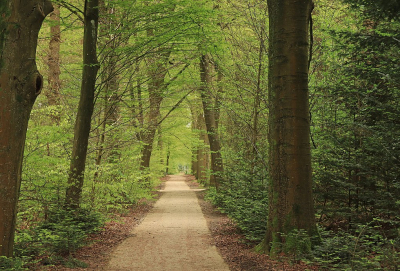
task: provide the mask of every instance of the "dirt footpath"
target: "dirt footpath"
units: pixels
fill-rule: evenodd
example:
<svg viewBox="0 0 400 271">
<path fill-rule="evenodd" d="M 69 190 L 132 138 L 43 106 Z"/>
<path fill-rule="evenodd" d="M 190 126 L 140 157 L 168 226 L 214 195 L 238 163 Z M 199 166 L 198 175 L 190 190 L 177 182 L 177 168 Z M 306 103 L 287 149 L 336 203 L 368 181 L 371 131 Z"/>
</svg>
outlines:
<svg viewBox="0 0 400 271">
<path fill-rule="evenodd" d="M 229 269 L 217 251 L 216 247 L 212 243 L 213 241 L 195 194 L 186 184 L 183 176 L 174 175 L 167 181 L 163 194 L 143 221 L 132 232 L 132 236 L 128 238 L 112 253 L 110 262 L 106 270 L 115 271 L 121 271 L 136 270 L 140 271 L 151 270 L 151 271 L 160 270 L 164 271 L 171 270 L 177 271 L 202 270 L 206 271 L 217 270 L 225 271 Z"/>
</svg>

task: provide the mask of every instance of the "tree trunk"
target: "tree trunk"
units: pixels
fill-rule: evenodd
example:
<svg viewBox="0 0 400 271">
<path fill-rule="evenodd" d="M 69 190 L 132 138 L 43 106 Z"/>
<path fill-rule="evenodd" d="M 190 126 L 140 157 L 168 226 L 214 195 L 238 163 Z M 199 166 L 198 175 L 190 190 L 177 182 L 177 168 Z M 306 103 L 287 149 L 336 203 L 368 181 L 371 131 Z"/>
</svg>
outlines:
<svg viewBox="0 0 400 271">
<path fill-rule="evenodd" d="M 144 145 L 141 153 L 141 157 L 140 170 L 149 170 L 150 162 L 154 139 L 157 128 L 158 121 L 160 114 L 160 108 L 163 97 L 162 98 L 162 94 L 161 77 L 157 83 L 153 81 L 154 85 L 149 87 L 150 105 L 150 110 L 148 118 L 148 124 L 145 131 L 144 130 L 141 136 L 141 139 Z M 162 78 L 162 83 L 163 81 L 166 73 L 163 73 Z"/>
<path fill-rule="evenodd" d="M 286 1 L 268 0 L 270 30 L 269 37 L 269 115 L 269 142 L 270 146 L 269 157 L 269 212 L 266 236 L 261 248 L 265 251 L 269 251 L 271 255 L 275 255 L 286 248 L 285 244 L 295 241 L 290 239 L 291 233 L 297 230 L 305 230 L 310 236 L 316 234 L 316 227 L 313 203 L 310 144 L 309 132 L 310 128 L 308 90 L 309 38 L 309 29 L 312 6 L 312 0 L 290 0 Z"/>
<path fill-rule="evenodd" d="M 140 170 L 149 170 L 150 166 L 150 162 L 154 139 L 158 124 L 160 113 L 160 108 L 163 98 L 165 87 L 164 81 L 168 71 L 166 67 L 168 62 L 169 57 L 171 52 L 171 48 L 161 48 L 160 46 L 159 51 L 153 58 L 149 60 L 149 69 L 148 74 L 150 79 L 148 88 L 149 94 L 149 108 L 148 121 L 147 126 L 140 136 L 143 143 L 143 148 L 141 153 L 141 157 Z M 155 36 L 152 30 L 148 30 L 148 36 Z"/>
<path fill-rule="evenodd" d="M 209 168 L 210 152 L 208 148 L 205 146 L 209 146 L 209 141 L 206 130 L 204 116 L 200 113 L 198 121 L 200 124 L 199 130 L 201 130 L 199 137 L 199 140 L 201 145 L 197 150 L 197 172 L 196 179 L 201 183 L 202 183 L 206 184 L 207 180 L 207 173 Z"/>
<path fill-rule="evenodd" d="M 211 67 L 209 57 L 210 56 L 206 54 L 201 56 L 200 63 L 200 69 L 201 85 L 200 92 L 203 105 L 204 116 L 207 130 L 210 147 L 211 155 L 211 166 L 212 174 L 210 178 L 210 185 L 216 187 L 217 191 L 221 183 L 221 174 L 223 171 L 223 163 L 221 153 L 221 148 L 218 133 L 218 129 L 216 119 L 216 114 L 210 91 L 210 86 L 212 81 L 211 72 Z"/>
<path fill-rule="evenodd" d="M 99 67 L 97 60 L 97 51 L 96 53 L 98 26 L 99 12 L 98 8 L 99 4 L 99 0 L 85 0 L 83 56 L 83 65 L 84 63 L 82 78 L 81 93 L 77 116 L 74 131 L 74 141 L 68 181 L 68 187 L 66 191 L 66 199 L 65 203 L 67 208 L 75 209 L 79 207 L 82 189 L 83 185 L 89 136 L 94 105 L 94 98 L 96 78 Z"/>
<path fill-rule="evenodd" d="M 160 153 L 160 163 L 163 167 L 164 165 L 164 158 L 163 151 L 164 153 L 164 148 L 163 133 L 161 125 L 159 125 L 157 130 L 158 132 L 158 149 Z"/>
<path fill-rule="evenodd" d="M 192 121 L 191 124 L 192 132 L 195 133 L 199 130 L 199 127 L 198 116 L 200 113 L 197 107 L 197 102 L 195 101 L 191 101 L 188 103 L 190 109 Z M 193 142 L 192 145 L 191 167 L 191 172 L 196 178 L 198 181 L 198 164 L 199 160 L 197 156 L 199 147 L 199 142 Z"/>
<path fill-rule="evenodd" d="M 50 29 L 50 37 L 49 48 L 48 65 L 49 69 L 48 80 L 48 90 L 44 93 L 47 97 L 48 103 L 51 106 L 60 104 L 60 89 L 61 85 L 60 74 L 61 74 L 60 67 L 60 48 L 61 40 L 60 17 L 60 9 L 59 5 L 56 5 L 53 12 L 50 15 L 51 26 Z M 58 124 L 59 118 L 57 114 L 53 114 L 53 117 Z"/>
<path fill-rule="evenodd" d="M 191 167 L 191 174 L 196 177 L 197 181 L 198 179 L 198 172 L 197 174 L 198 164 L 197 154 L 198 152 L 198 146 L 196 146 L 192 148 L 192 152 Z"/>
<path fill-rule="evenodd" d="M 192 118 L 192 131 L 198 133 L 199 138 L 192 148 L 192 159 L 191 163 L 192 173 L 199 182 L 205 183 L 206 179 L 206 173 L 207 169 L 206 166 L 207 162 L 207 157 L 208 153 L 205 146 L 209 144 L 206 130 L 205 126 L 205 122 L 202 110 L 202 108 L 197 108 L 198 100 L 194 100 L 190 102 L 190 106 Z"/>
<path fill-rule="evenodd" d="M 165 174 L 168 175 L 169 173 L 169 167 L 170 157 L 170 153 L 169 144 L 168 146 L 166 159 Z"/>
<path fill-rule="evenodd" d="M 252 134 L 251 140 L 252 148 L 252 154 L 251 173 L 254 174 L 255 172 L 255 167 L 257 163 L 258 158 L 257 140 L 258 142 L 258 125 L 260 109 L 261 97 L 261 81 L 263 77 L 263 65 L 265 41 L 264 38 L 264 27 L 261 27 L 259 53 L 257 77 L 256 94 L 255 92 L 253 111 Z"/>
<path fill-rule="evenodd" d="M 44 19 L 53 9 L 50 1 L 44 0 L 21 1 L 13 0 L 2 0 L 3 2 L 0 6 L 0 120 L 0 247 L 0 256 L 12 257 L 13 253 L 13 248 L 18 199 L 21 181 L 22 164 L 28 121 L 32 107 L 43 86 L 43 79 L 37 69 L 35 58 L 37 45 L 38 34 Z"/>
</svg>

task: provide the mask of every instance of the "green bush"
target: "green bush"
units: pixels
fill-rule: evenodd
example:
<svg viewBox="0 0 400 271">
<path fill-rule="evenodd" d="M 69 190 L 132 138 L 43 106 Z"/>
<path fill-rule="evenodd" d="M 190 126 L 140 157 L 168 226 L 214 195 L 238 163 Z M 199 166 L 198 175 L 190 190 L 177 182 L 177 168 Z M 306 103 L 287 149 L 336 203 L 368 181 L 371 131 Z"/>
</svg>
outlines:
<svg viewBox="0 0 400 271">
<path fill-rule="evenodd" d="M 15 255 L 19 257 L 25 256 L 33 259 L 37 259 L 45 264 L 50 264 L 56 256 L 63 256 L 70 255 L 78 249 L 85 245 L 87 236 L 92 233 L 99 231 L 104 224 L 104 220 L 101 215 L 84 209 L 80 209 L 76 211 L 68 211 L 62 208 L 50 210 L 47 220 L 33 228 L 17 232 L 16 236 Z"/>
<path fill-rule="evenodd" d="M 267 222 L 268 208 L 268 202 L 266 182 L 262 175 L 251 174 L 241 171 L 232 172 L 234 171 L 226 173 L 226 181 L 223 186 L 223 188 L 217 193 L 212 187 L 208 192 L 206 198 L 210 200 L 214 205 L 218 207 L 236 222 L 238 226 L 242 231 L 248 240 L 255 241 L 261 241 L 265 234 Z"/>
<path fill-rule="evenodd" d="M 309 235 L 306 231 L 302 229 L 298 230 L 299 229 L 295 229 L 293 230 L 287 234 L 283 234 L 283 236 L 286 240 L 286 241 L 283 246 L 283 252 L 288 255 L 292 255 L 290 256 L 293 257 L 293 262 L 297 262 L 304 257 L 307 258 L 310 256 L 311 252 L 311 240 Z"/>
<path fill-rule="evenodd" d="M 399 237 L 393 239 L 387 237 L 381 227 L 370 224 L 365 225 L 358 225 L 357 229 L 354 233 L 342 232 L 320 231 L 322 238 L 322 243 L 313 249 L 314 261 L 319 264 L 322 270 L 397 270 L 400 266 L 400 246 Z"/>
<path fill-rule="evenodd" d="M 28 270 L 28 269 L 24 267 L 26 260 L 25 258 L 17 258 L 19 257 L 14 258 L 10 258 L 2 256 L 0 256 L 0 270 L 13 271 L 19 271 Z"/>
</svg>

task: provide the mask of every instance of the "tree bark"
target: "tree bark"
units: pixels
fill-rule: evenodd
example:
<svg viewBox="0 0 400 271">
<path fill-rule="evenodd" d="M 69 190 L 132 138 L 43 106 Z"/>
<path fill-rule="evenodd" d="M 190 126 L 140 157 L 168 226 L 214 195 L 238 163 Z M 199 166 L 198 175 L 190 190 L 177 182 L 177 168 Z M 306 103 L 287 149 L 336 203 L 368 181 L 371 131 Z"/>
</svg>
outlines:
<svg viewBox="0 0 400 271">
<path fill-rule="evenodd" d="M 198 133 L 199 138 L 192 148 L 192 162 L 191 160 L 192 173 L 199 182 L 204 183 L 206 182 L 206 177 L 207 167 L 206 169 L 207 164 L 208 152 L 205 146 L 209 144 L 206 130 L 204 117 L 202 108 L 198 108 L 198 101 L 193 99 L 190 103 L 190 107 L 192 118 L 192 131 Z"/>
<path fill-rule="evenodd" d="M 153 57 L 148 59 L 148 75 L 150 79 L 148 84 L 149 100 L 150 103 L 149 108 L 148 121 L 147 126 L 140 134 L 140 139 L 143 144 L 141 155 L 140 171 L 149 171 L 150 167 L 150 162 L 155 134 L 159 124 L 160 108 L 164 95 L 164 91 L 167 86 L 164 81 L 168 71 L 167 67 L 172 48 L 168 43 L 166 46 L 159 46 Z M 153 38 L 160 33 L 160 29 L 147 29 L 147 36 Z M 168 12 L 174 12 L 176 5 L 172 5 L 168 10 Z"/>
<path fill-rule="evenodd" d="M 99 0 L 85 0 L 84 21 L 83 61 L 83 65 L 82 81 L 80 99 L 74 131 L 74 141 L 68 181 L 68 187 L 66 191 L 66 198 L 65 203 L 67 208 L 75 209 L 79 207 L 84 180 L 84 176 L 89 136 L 94 105 L 94 98 L 96 79 L 99 66 L 97 60 L 97 54 L 96 50 L 97 46 L 98 21 L 99 17 Z"/>
<path fill-rule="evenodd" d="M 169 167 L 170 157 L 170 153 L 169 144 L 168 146 L 166 159 L 165 174 L 168 175 L 169 173 Z"/>
<path fill-rule="evenodd" d="M 251 173 L 254 174 L 255 172 L 255 167 L 257 163 L 258 158 L 258 151 L 257 144 L 259 131 L 258 130 L 261 99 L 261 95 L 262 91 L 261 86 L 261 81 L 263 77 L 263 69 L 264 49 L 265 45 L 264 32 L 264 28 L 262 25 L 259 38 L 260 40 L 259 52 L 257 78 L 256 93 L 255 91 L 253 111 L 252 132 L 251 140 L 252 148 L 252 154 Z"/>
<path fill-rule="evenodd" d="M 207 181 L 207 172 L 209 168 L 210 152 L 207 146 L 209 146 L 209 138 L 208 138 L 206 129 L 205 120 L 203 114 L 199 114 L 198 117 L 199 128 L 200 132 L 199 137 L 199 142 L 201 145 L 197 150 L 196 157 L 197 155 L 197 170 L 196 168 L 197 173 L 196 178 L 200 183 L 204 183 L 204 185 Z"/>
<path fill-rule="evenodd" d="M 210 60 L 209 59 L 209 54 L 201 55 L 200 64 L 200 72 L 201 82 L 200 93 L 202 101 L 205 121 L 210 146 L 211 156 L 211 167 L 212 173 L 210 177 L 210 185 L 216 187 L 217 191 L 221 183 L 223 168 L 223 163 L 221 153 L 221 147 L 219 138 L 218 134 L 218 130 L 216 118 L 217 114 L 215 111 L 214 105 L 210 91 L 210 86 L 212 81 Z"/>
<path fill-rule="evenodd" d="M 49 46 L 48 67 L 49 67 L 48 82 L 49 86 L 47 91 L 44 93 L 50 106 L 60 104 L 60 89 L 61 85 L 60 74 L 61 74 L 60 67 L 60 48 L 61 40 L 60 17 L 60 6 L 56 5 L 53 12 L 49 15 L 52 26 L 51 24 L 50 29 L 50 39 Z M 56 114 L 53 117 L 58 124 L 59 118 Z"/>
<path fill-rule="evenodd" d="M 144 146 L 141 153 L 141 157 L 140 170 L 148 170 L 150 166 L 150 162 L 154 139 L 158 124 L 158 120 L 160 115 L 160 108 L 163 97 L 162 97 L 164 78 L 167 73 L 163 71 L 162 74 L 152 75 L 152 78 L 155 76 L 159 78 L 152 79 L 149 87 L 150 111 L 148 117 L 148 123 L 146 129 L 142 132 L 141 137 Z"/>
<path fill-rule="evenodd" d="M 30 113 L 33 105 L 43 86 L 43 78 L 37 69 L 35 58 L 37 45 L 38 34 L 44 19 L 53 9 L 51 1 L 43 0 L 34 0 L 25 2 L 14 0 L 4 0 L 0 7 L 0 126 L 0 252 L 0 256 L 12 257 L 13 253 L 14 233 L 15 229 L 18 199 L 21 182 L 22 164 L 26 134 Z"/>
<path fill-rule="evenodd" d="M 161 125 L 158 125 L 157 134 L 158 132 L 158 149 L 160 153 L 160 163 L 163 167 L 165 162 L 164 159 L 164 153 L 163 155 L 164 149 L 164 144 L 163 133 Z"/>
<path fill-rule="evenodd" d="M 168 59 L 171 53 L 171 48 L 160 47 L 157 52 L 152 59 L 149 59 L 149 65 L 148 75 L 150 79 L 148 87 L 149 95 L 149 110 L 147 126 L 142 132 L 140 137 L 143 144 L 143 148 L 141 154 L 140 170 L 144 171 L 149 170 L 154 138 L 158 125 L 160 113 L 160 107 L 163 99 L 165 87 L 166 87 L 164 81 L 168 71 L 167 67 Z M 150 37 L 154 36 L 153 30 L 148 30 L 148 36 Z"/>
<path fill-rule="evenodd" d="M 269 154 L 269 212 L 266 235 L 261 248 L 265 251 L 269 251 L 272 256 L 285 249 L 285 244 L 290 242 L 290 233 L 296 230 L 305 230 L 310 236 L 317 233 L 313 203 L 310 143 L 309 133 L 310 129 L 308 90 L 309 39 L 309 28 L 312 5 L 312 0 L 290 0 L 286 1 L 268 0 L 269 20 L 269 105 L 269 143 L 270 147 Z"/>
</svg>

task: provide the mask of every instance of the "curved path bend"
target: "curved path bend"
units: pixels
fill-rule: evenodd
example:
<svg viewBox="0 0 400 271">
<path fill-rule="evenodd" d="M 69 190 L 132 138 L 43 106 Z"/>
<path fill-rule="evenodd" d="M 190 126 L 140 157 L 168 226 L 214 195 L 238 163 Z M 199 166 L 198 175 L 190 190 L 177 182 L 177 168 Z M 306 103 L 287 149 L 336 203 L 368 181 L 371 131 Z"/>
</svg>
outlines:
<svg viewBox="0 0 400 271">
<path fill-rule="evenodd" d="M 205 219 L 203 215 L 194 191 L 188 187 L 183 176 L 173 175 L 169 179 L 166 184 L 163 194 L 142 222 L 142 223 L 133 229 L 131 237 L 127 238 L 112 254 L 107 270 L 114 271 L 128 271 L 132 270 L 143 271 L 155 271 L 159 270 L 164 271 L 189 271 L 193 270 L 198 271 L 209 271 L 213 270 L 224 271 L 229 271 L 228 265 L 223 260 L 216 248 L 212 243 L 212 238 Z"/>
</svg>

